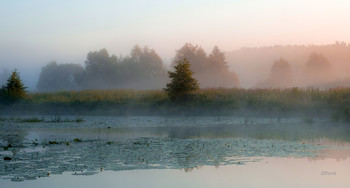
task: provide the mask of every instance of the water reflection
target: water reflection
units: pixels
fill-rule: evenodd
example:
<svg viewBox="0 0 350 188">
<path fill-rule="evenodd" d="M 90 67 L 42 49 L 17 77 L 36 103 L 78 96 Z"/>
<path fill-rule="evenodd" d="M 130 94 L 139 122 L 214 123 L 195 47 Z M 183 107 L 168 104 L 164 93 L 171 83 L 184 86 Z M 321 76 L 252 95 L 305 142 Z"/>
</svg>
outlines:
<svg viewBox="0 0 350 188">
<path fill-rule="evenodd" d="M 317 160 L 322 160 L 332 157 L 339 159 L 345 159 L 350 156 L 349 147 L 349 133 L 348 128 L 344 126 L 335 127 L 325 125 L 281 124 L 221 125 L 217 124 L 209 126 L 140 126 L 121 126 L 117 124 L 83 126 L 72 124 L 60 124 L 56 126 L 37 124 L 30 124 L 12 128 L 5 125 L 0 133 L 0 142 L 5 151 L 0 151 L 1 157 L 8 157 L 12 159 L 0 162 L 0 178 L 16 181 L 30 180 L 48 176 L 52 174 L 61 174 L 65 172 L 71 172 L 75 175 L 92 175 L 104 170 L 119 171 L 135 169 L 183 169 L 187 172 L 206 166 L 244 165 L 252 162 L 256 162 L 263 158 L 277 157 L 282 158 L 287 157 L 306 158 L 310 161 Z M 11 143 L 11 147 L 6 148 Z"/>
<path fill-rule="evenodd" d="M 47 176 L 47 173 L 56 174 L 60 174 L 66 171 L 74 172 L 74 174 L 87 175 L 96 173 L 100 169 L 119 171 L 119 170 L 164 168 L 185 169 L 190 169 L 198 166 L 207 165 L 219 166 L 232 164 L 243 165 L 247 163 L 257 161 L 256 157 L 286 157 L 291 156 L 298 157 L 313 156 L 315 151 L 323 147 L 320 146 L 292 141 L 260 140 L 245 138 L 186 138 L 152 137 L 154 138 L 142 138 L 118 140 L 83 140 L 80 142 L 56 140 L 53 144 L 43 143 L 37 146 L 25 145 L 26 150 L 21 150 L 10 156 L 13 160 L 4 162 L 0 164 L 0 176 L 7 177 L 14 181 L 18 181 Z"/>
</svg>

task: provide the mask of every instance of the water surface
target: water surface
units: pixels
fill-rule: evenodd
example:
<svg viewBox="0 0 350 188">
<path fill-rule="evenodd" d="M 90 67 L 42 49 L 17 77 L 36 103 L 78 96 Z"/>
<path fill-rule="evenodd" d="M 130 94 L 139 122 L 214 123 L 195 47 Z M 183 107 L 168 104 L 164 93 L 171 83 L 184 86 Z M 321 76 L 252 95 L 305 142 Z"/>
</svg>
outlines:
<svg viewBox="0 0 350 188">
<path fill-rule="evenodd" d="M 335 125 L 329 122 L 320 121 L 306 122 L 301 119 L 244 118 L 234 117 L 187 117 L 183 118 L 175 117 L 83 117 L 84 121 L 80 123 L 71 121 L 51 122 L 49 117 L 43 117 L 45 121 L 36 123 L 20 122 L 14 118 L 5 117 L 1 124 L 0 143 L 3 148 L 0 152 L 1 158 L 8 157 L 12 160 L 2 160 L 0 164 L 0 183 L 6 187 L 76 187 L 96 187 L 98 183 L 103 183 L 104 187 L 180 187 L 230 187 L 235 186 L 256 187 L 285 186 L 286 182 L 291 187 L 299 186 L 318 187 L 334 185 L 338 187 L 344 187 L 350 183 L 346 178 L 350 173 L 350 163 L 348 158 L 350 154 L 349 129 L 346 125 Z M 74 120 L 75 117 L 61 117 L 61 118 Z"/>
</svg>

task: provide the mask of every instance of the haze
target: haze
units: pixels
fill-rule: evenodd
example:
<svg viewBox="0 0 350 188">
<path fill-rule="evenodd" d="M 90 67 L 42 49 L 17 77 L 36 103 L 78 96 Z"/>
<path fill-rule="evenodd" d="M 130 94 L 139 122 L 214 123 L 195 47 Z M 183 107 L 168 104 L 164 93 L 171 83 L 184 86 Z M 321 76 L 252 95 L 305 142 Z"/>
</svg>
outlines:
<svg viewBox="0 0 350 188">
<path fill-rule="evenodd" d="M 350 1 L 338 0 L 329 1 L 315 0 L 304 1 L 298 0 L 279 1 L 275 0 L 258 1 L 254 0 L 249 1 L 237 0 L 233 1 L 223 0 L 209 0 L 175 1 L 168 0 L 156 1 L 137 0 L 133 1 L 92 1 L 82 0 L 70 1 L 33 0 L 29 1 L 0 1 L 0 70 L 17 68 L 20 72 L 25 85 L 31 90 L 35 90 L 41 67 L 54 60 L 60 63 L 76 63 L 84 65 L 88 52 L 95 51 L 105 48 L 112 54 L 119 55 L 128 55 L 135 44 L 142 46 L 148 46 L 156 51 L 165 63 L 169 65 L 175 55 L 175 51 L 188 42 L 202 46 L 205 51 L 210 52 L 214 45 L 219 46 L 223 51 L 230 52 L 245 47 L 258 47 L 276 45 L 303 45 L 313 44 L 317 45 L 330 44 L 336 41 L 350 42 L 349 9 Z M 241 82 L 241 87 L 253 87 L 256 82 L 268 76 L 250 81 L 244 77 L 245 73 L 241 71 L 256 67 L 253 63 L 246 67 L 242 68 L 244 62 L 238 62 L 226 57 L 232 70 L 236 72 Z M 281 55 L 277 54 L 265 66 L 266 74 L 275 60 Z M 293 69 L 293 61 L 285 56 Z M 251 72 L 249 76 L 255 76 Z"/>
</svg>

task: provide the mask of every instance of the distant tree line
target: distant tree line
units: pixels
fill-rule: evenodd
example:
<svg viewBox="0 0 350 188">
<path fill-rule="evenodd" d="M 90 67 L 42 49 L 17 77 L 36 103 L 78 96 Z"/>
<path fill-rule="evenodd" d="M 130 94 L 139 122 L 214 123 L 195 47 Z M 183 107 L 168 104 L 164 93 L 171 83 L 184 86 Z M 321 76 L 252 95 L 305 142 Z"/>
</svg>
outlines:
<svg viewBox="0 0 350 188">
<path fill-rule="evenodd" d="M 332 65 L 325 56 L 321 53 L 317 53 L 313 52 L 309 56 L 307 61 L 304 66 L 304 69 L 301 75 L 304 81 L 304 86 L 317 86 L 324 83 L 331 82 L 334 77 L 332 70 Z M 270 74 L 268 78 L 257 85 L 257 87 L 268 88 L 288 88 L 296 86 L 293 76 L 290 64 L 288 61 L 283 58 L 279 58 L 281 59 L 275 61 L 271 67 Z"/>
<path fill-rule="evenodd" d="M 135 46 L 131 51 L 129 56 L 119 58 L 114 55 L 110 55 L 106 49 L 102 49 L 98 51 L 89 52 L 84 67 L 79 64 L 57 64 L 56 62 L 52 62 L 43 67 L 40 74 L 37 89 L 41 91 L 78 90 L 91 89 L 123 89 L 127 88 L 150 89 L 160 88 L 161 86 L 165 84 L 167 77 L 165 68 L 161 59 L 155 51 L 147 47 L 141 48 L 139 46 Z"/>
<path fill-rule="evenodd" d="M 51 62 L 42 68 L 37 85 L 38 90 L 44 92 L 50 92 L 68 90 L 111 89 L 158 89 L 165 88 L 169 80 L 166 66 L 155 50 L 146 47 L 142 48 L 136 45 L 126 57 L 118 57 L 111 54 L 105 49 L 88 53 L 87 58 L 84 65 L 78 64 L 59 64 L 55 62 Z M 249 75 L 252 80 L 260 77 L 260 81 L 254 87 L 267 88 L 310 87 L 322 87 L 322 84 L 331 83 L 335 80 L 334 68 L 324 54 L 312 52 L 302 63 L 286 55 L 273 62 L 268 75 L 261 72 L 257 72 L 253 75 Z M 178 62 L 183 61 L 185 57 L 190 65 L 193 76 L 198 82 L 200 88 L 232 88 L 241 86 L 237 74 L 230 69 L 224 53 L 216 45 L 208 55 L 200 46 L 187 43 L 177 50 L 175 56 L 172 61 L 170 70 L 174 69 Z M 295 64 L 302 64 L 297 71 Z M 290 62 L 293 62 L 293 70 Z"/>
<path fill-rule="evenodd" d="M 293 87 L 315 87 L 326 88 L 350 86 L 350 43 L 340 42 L 336 42 L 332 44 L 318 45 L 279 45 L 256 47 L 246 47 L 224 53 L 229 64 L 239 76 L 241 87 L 261 87 L 262 82 L 268 79 L 272 73 L 271 66 L 276 60 L 278 61 L 281 57 L 289 63 L 292 73 L 293 81 L 292 79 Z M 306 67 L 306 63 L 309 62 L 310 55 L 314 53 L 324 56 L 331 66 L 327 74 L 323 74 L 323 78 L 319 80 L 314 79 L 321 76 L 309 72 Z M 272 83 L 273 84 L 267 84 L 266 87 L 279 87 Z M 318 68 L 314 66 L 316 72 Z M 289 87 L 284 85 L 281 87 Z M 324 72 L 321 69 L 320 72 Z"/>
<path fill-rule="evenodd" d="M 55 62 L 51 62 L 42 68 L 37 85 L 38 90 L 44 92 L 50 92 L 66 90 L 108 89 L 157 89 L 164 88 L 169 79 L 167 74 L 167 70 L 162 60 L 155 50 L 146 47 L 142 48 L 136 45 L 132 49 L 130 54 L 125 57 L 118 57 L 114 55 L 110 55 L 106 49 L 102 49 L 99 51 L 89 52 L 84 67 L 80 64 L 58 64 Z M 171 65 L 176 66 L 176 62 L 187 58 L 191 66 L 191 69 L 194 73 L 194 77 L 198 80 L 201 87 L 223 87 L 230 88 L 239 86 L 239 82 L 235 73 L 229 70 L 224 54 L 218 47 L 214 47 L 213 51 L 208 55 L 201 47 L 186 43 L 182 48 L 178 50 L 174 59 Z"/>
<path fill-rule="evenodd" d="M 77 81 L 78 78 L 84 71 L 83 67 L 79 64 L 58 64 L 54 61 L 53 61 L 48 64 L 42 68 L 39 79 L 37 84 L 37 88 L 42 91 L 47 91 L 68 90 L 75 90 L 79 89 Z"/>
</svg>

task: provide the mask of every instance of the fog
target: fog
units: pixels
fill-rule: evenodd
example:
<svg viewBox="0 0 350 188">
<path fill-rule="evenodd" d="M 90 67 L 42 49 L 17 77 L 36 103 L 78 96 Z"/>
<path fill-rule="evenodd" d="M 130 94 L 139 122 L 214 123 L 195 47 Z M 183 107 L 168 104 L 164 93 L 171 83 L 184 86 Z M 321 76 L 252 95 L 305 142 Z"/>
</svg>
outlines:
<svg viewBox="0 0 350 188">
<path fill-rule="evenodd" d="M 320 87 L 325 88 L 334 87 L 349 86 L 350 82 L 349 78 L 350 68 L 350 45 L 344 42 L 336 42 L 336 43 L 325 45 L 303 45 L 271 46 L 251 48 L 245 48 L 225 53 L 231 69 L 236 71 L 241 82 L 241 86 L 246 88 L 255 87 Z M 285 73 L 283 69 L 281 73 L 276 70 L 271 70 L 274 63 L 280 59 L 281 57 L 287 62 L 290 67 L 290 75 Z M 286 77 L 290 77 L 288 83 L 275 85 L 271 83 L 279 79 L 271 80 L 271 77 L 276 77 L 276 75 L 280 75 L 280 79 L 286 79 Z M 265 82 L 267 81 L 271 82 L 268 84 Z M 261 85 L 264 81 L 266 84 Z"/>
<path fill-rule="evenodd" d="M 186 58 L 190 61 L 194 76 L 199 82 L 201 88 L 232 88 L 236 87 L 251 88 L 275 88 L 308 87 L 326 88 L 350 86 L 350 45 L 344 42 L 337 42 L 329 45 L 296 45 L 243 48 L 229 52 L 225 52 L 215 45 L 209 52 L 199 45 L 187 43 L 175 51 L 173 57 L 166 60 L 159 55 L 157 51 L 146 46 L 142 47 L 136 45 L 132 47 L 127 55 L 113 54 L 104 48 L 94 51 L 86 52 L 85 58 L 70 56 L 63 58 L 57 58 L 62 61 L 49 61 L 49 55 L 31 51 L 18 56 L 7 54 L 1 57 L 2 62 L 28 62 L 26 63 L 1 64 L 0 81 L 1 85 L 5 84 L 9 75 L 14 69 L 18 70 L 25 85 L 29 91 L 53 91 L 95 89 L 162 89 L 169 80 L 166 72 L 171 71 L 173 66 L 181 59 Z M 48 60 L 41 66 L 34 63 L 44 59 Z M 34 54 L 36 58 L 31 60 L 30 54 Z"/>
<path fill-rule="evenodd" d="M 86 57 L 86 53 L 80 56 L 74 52 L 66 53 L 51 50 L 44 46 L 35 46 L 35 45 L 31 47 L 22 45 L 16 45 L 8 45 L 4 49 L 0 44 L 0 77 L 4 77 L 3 71 L 6 70 L 5 72 L 11 72 L 16 68 L 20 73 L 20 75 L 25 86 L 28 87 L 28 91 L 35 91 L 41 69 L 44 65 L 54 60 L 66 63 L 83 63 Z M 0 84 L 4 84 L 3 80 Z"/>
<path fill-rule="evenodd" d="M 10 72 L 17 68 L 28 91 L 36 91 L 42 67 L 53 61 L 59 64 L 78 64 L 85 68 L 88 53 L 106 49 L 110 55 L 124 58 L 130 56 L 130 52 L 136 44 L 143 48 L 147 46 L 155 51 L 161 60 L 165 71 L 169 70 L 178 56 L 177 52 L 188 43 L 198 48 L 199 55 L 193 56 L 195 75 L 203 87 L 285 87 L 294 86 L 307 87 L 311 86 L 324 87 L 346 84 L 348 64 L 348 48 L 331 44 L 335 41 L 350 42 L 350 28 L 348 24 L 349 12 L 349 2 L 338 0 L 333 1 L 323 0 L 311 0 L 306 2 L 301 0 L 294 0 L 280 1 L 276 0 L 258 1 L 195 0 L 191 1 L 146 1 L 142 0 L 128 1 L 87 1 L 79 0 L 72 2 L 33 0 L 35 1 L 0 1 L 0 63 L 1 85 L 4 81 L 2 70 L 6 69 Z M 208 68 L 213 59 L 210 55 L 215 45 L 226 55 L 219 78 L 203 69 L 198 67 L 196 62 L 201 58 L 200 51 L 204 51 L 202 57 L 206 56 L 203 63 Z M 319 73 L 330 75 L 327 79 L 320 80 L 313 77 L 323 77 L 305 67 L 310 55 L 314 52 L 324 57 L 329 63 L 330 72 Z M 273 64 L 282 58 L 289 63 L 291 76 L 289 84 L 271 84 L 278 73 L 271 68 Z M 113 88 L 130 88 L 141 89 L 162 88 L 161 83 L 157 87 L 144 84 L 140 87 L 132 84 L 124 87 L 119 86 Z M 231 83 L 226 79 L 230 77 L 233 81 Z M 225 66 L 229 66 L 229 70 L 225 70 Z"/>
</svg>

